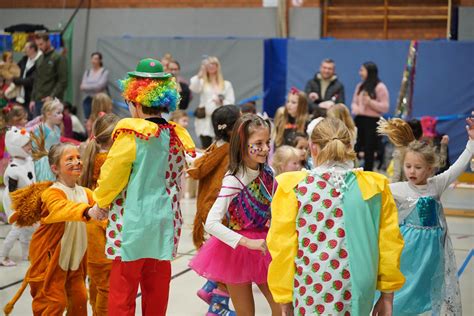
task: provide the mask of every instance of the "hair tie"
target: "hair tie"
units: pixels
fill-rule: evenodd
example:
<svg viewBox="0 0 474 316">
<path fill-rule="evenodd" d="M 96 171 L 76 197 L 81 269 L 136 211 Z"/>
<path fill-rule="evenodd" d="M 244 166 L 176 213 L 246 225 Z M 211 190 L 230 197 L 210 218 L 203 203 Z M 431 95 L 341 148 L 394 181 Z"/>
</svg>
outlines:
<svg viewBox="0 0 474 316">
<path fill-rule="evenodd" d="M 98 116 L 99 118 L 102 117 L 107 114 L 108 113 L 106 113 L 102 111 L 98 113 Z"/>
<path fill-rule="evenodd" d="M 290 88 L 290 94 L 299 94 L 300 91 L 295 87 L 294 86 Z"/>
<path fill-rule="evenodd" d="M 227 126 L 227 124 L 219 124 L 217 127 L 218 130 L 224 130 Z"/>
<path fill-rule="evenodd" d="M 308 125 L 307 130 L 306 128 L 307 135 L 311 138 L 312 133 L 315 127 L 322 121 L 323 121 L 324 117 L 319 117 L 317 118 L 312 120 Z"/>
</svg>

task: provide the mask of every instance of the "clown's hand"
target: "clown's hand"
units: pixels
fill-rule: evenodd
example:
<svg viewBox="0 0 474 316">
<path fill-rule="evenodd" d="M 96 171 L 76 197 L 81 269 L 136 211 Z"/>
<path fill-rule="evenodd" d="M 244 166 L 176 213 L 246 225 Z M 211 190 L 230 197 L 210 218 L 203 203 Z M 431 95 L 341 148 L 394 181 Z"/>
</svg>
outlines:
<svg viewBox="0 0 474 316">
<path fill-rule="evenodd" d="M 92 208 L 89 209 L 88 214 L 92 219 L 100 221 L 108 218 L 108 211 L 105 209 L 100 208 L 96 203 Z"/>
</svg>

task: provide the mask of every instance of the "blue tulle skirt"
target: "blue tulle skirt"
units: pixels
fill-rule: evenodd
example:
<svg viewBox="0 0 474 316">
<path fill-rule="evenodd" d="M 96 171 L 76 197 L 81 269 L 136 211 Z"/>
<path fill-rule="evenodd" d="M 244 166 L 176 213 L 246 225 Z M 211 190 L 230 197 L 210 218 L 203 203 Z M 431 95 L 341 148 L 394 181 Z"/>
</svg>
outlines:
<svg viewBox="0 0 474 316">
<path fill-rule="evenodd" d="M 444 254 L 443 239 L 444 233 L 441 227 L 431 228 L 418 227 L 408 224 L 400 226 L 400 230 L 405 242 L 405 246 L 401 258 L 401 270 L 406 279 L 406 283 L 400 290 L 395 293 L 394 304 L 394 315 L 415 315 L 432 310 L 432 302 L 436 301 L 441 299 L 444 279 Z"/>
</svg>

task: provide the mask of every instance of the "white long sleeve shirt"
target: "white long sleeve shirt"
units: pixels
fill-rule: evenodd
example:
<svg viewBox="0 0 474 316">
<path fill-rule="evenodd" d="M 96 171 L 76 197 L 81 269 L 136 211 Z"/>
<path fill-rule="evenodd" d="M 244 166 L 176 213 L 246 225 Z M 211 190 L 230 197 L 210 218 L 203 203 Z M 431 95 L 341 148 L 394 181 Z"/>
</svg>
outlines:
<svg viewBox="0 0 474 316">
<path fill-rule="evenodd" d="M 198 76 L 194 76 L 190 79 L 190 83 L 189 87 L 192 92 L 200 94 L 200 98 L 199 107 L 204 107 L 206 112 L 205 118 L 195 120 L 195 130 L 197 135 L 208 136 L 214 137 L 215 135 L 212 125 L 211 116 L 214 110 L 220 106 L 216 102 L 220 94 L 224 95 L 223 105 L 235 104 L 235 97 L 232 85 L 229 81 L 224 81 L 224 88 L 222 91 L 209 85 L 204 85 L 204 80 L 199 78 Z"/>
<path fill-rule="evenodd" d="M 235 195 L 239 193 L 243 187 L 242 184 L 247 185 L 259 176 L 260 171 L 247 168 L 238 171 L 235 176 L 230 175 L 230 173 L 227 173 L 223 180 L 221 189 L 218 197 L 211 208 L 205 224 L 205 230 L 210 234 L 214 236 L 231 247 L 236 248 L 242 236 L 242 235 L 235 231 L 230 229 L 221 223 L 227 212 L 230 204 Z"/>
<path fill-rule="evenodd" d="M 449 186 L 452 183 L 464 172 L 474 154 L 474 141 L 470 139 L 467 143 L 466 148 L 455 162 L 449 169 L 442 173 L 428 179 L 427 184 L 423 185 L 413 185 L 408 182 L 399 182 L 390 184 L 390 188 L 397 204 L 405 202 L 408 199 L 417 199 L 420 197 L 431 196 L 439 200 L 442 194 Z M 409 210 L 399 210 L 399 222 L 401 223 L 408 215 Z"/>
</svg>

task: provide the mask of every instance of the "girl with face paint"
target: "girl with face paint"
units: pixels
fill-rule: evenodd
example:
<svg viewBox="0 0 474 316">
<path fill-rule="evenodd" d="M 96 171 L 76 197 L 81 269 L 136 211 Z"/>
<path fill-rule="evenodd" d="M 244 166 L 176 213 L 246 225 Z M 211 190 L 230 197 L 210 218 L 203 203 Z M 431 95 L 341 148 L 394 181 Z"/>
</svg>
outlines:
<svg viewBox="0 0 474 316">
<path fill-rule="evenodd" d="M 23 283 L 15 298 L 6 307 L 5 311 L 8 315 L 13 308 L 14 304 L 29 283 L 33 299 L 32 308 L 34 315 L 61 315 L 67 310 L 67 315 L 87 315 L 87 296 L 85 283 L 87 238 L 86 223 L 92 218 L 106 218 L 106 212 L 97 208 L 92 208 L 93 204 L 92 191 L 76 184 L 82 172 L 82 161 L 78 149 L 70 144 L 58 144 L 51 147 L 47 157 L 52 171 L 56 178 L 55 183 L 39 183 L 19 190 L 12 195 L 13 207 L 16 211 L 10 218 L 11 222 L 15 222 L 21 225 L 27 224 L 31 220 L 39 220 L 40 225 L 32 237 L 29 256 L 31 264 Z"/>
<path fill-rule="evenodd" d="M 270 149 L 270 123 L 255 114 L 245 114 L 235 123 L 230 140 L 229 161 L 229 170 L 224 177 L 219 194 L 206 219 L 205 230 L 212 236 L 200 249 L 197 255 L 190 263 L 190 267 L 200 275 L 226 285 L 236 311 L 237 315 L 253 315 L 255 310 L 252 289 L 252 282 L 257 285 L 266 298 L 271 310 L 271 315 L 281 315 L 280 307 L 274 301 L 267 284 L 267 273 L 271 258 L 267 250 L 265 239 L 267 235 L 271 212 L 270 205 L 276 185 L 272 169 L 267 165 L 267 160 Z M 220 315 L 219 310 L 213 310 L 211 305 L 207 315 Z M 227 217 L 229 222 L 227 226 L 222 224 L 222 220 Z M 221 301 L 228 297 L 225 293 L 221 293 Z"/>
</svg>

